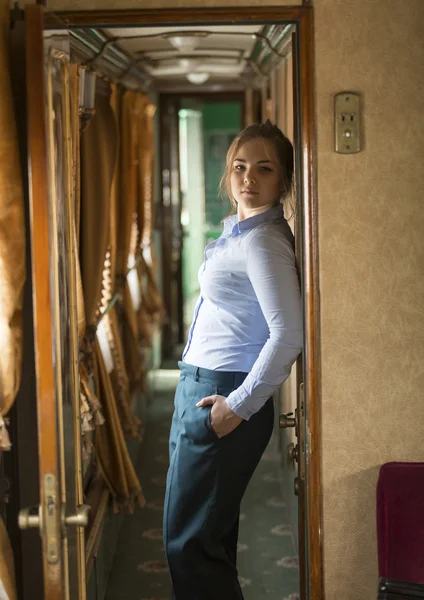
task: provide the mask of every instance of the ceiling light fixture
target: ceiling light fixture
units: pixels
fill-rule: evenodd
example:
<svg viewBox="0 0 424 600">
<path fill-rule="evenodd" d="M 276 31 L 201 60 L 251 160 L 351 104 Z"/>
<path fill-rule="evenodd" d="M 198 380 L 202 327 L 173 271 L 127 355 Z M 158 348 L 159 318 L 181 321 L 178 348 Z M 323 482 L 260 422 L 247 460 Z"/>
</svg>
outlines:
<svg viewBox="0 0 424 600">
<path fill-rule="evenodd" d="M 204 38 L 210 36 L 209 32 L 205 31 L 179 31 L 181 32 L 162 34 L 164 38 L 169 40 L 169 41 L 173 47 L 182 52 L 192 52 L 199 46 L 200 38 Z"/>
<path fill-rule="evenodd" d="M 189 82 L 196 85 L 200 85 L 206 82 L 209 78 L 209 73 L 203 72 L 193 72 L 187 74 L 186 77 Z"/>
<path fill-rule="evenodd" d="M 198 41 L 194 36 L 193 38 L 176 36 L 168 39 L 172 46 L 181 52 L 193 52 L 198 46 Z"/>
<path fill-rule="evenodd" d="M 198 61 L 191 59 L 184 58 L 179 60 L 179 65 L 180 63 L 181 68 L 187 71 L 192 70 L 197 67 L 198 63 Z"/>
</svg>

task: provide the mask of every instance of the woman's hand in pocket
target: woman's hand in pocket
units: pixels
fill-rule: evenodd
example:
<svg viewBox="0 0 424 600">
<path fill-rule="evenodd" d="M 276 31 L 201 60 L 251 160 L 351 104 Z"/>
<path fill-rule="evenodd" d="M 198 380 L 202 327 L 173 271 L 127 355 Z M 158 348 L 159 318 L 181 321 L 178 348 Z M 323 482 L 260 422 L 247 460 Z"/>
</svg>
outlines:
<svg viewBox="0 0 424 600">
<path fill-rule="evenodd" d="M 243 419 L 233 412 L 228 405 L 224 396 L 217 395 L 213 395 L 204 398 L 195 405 L 198 407 L 203 407 L 208 405 L 212 405 L 212 408 L 210 417 L 211 425 L 218 437 L 221 438 L 232 432 L 241 423 Z"/>
</svg>

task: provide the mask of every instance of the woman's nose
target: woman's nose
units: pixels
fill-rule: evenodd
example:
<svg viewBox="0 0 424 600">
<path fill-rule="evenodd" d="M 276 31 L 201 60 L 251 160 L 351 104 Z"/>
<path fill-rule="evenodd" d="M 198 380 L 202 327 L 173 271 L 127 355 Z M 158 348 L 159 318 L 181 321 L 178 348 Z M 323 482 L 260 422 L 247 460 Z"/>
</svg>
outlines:
<svg viewBox="0 0 424 600">
<path fill-rule="evenodd" d="M 248 173 L 246 170 L 244 180 L 245 183 L 254 183 L 254 178 L 253 174 L 249 171 Z"/>
</svg>

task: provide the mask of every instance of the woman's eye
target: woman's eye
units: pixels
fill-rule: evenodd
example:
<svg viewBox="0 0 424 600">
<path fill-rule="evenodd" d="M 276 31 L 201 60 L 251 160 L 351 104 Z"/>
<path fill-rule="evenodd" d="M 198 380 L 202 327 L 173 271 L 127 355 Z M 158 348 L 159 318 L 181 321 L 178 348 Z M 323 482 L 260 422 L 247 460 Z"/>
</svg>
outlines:
<svg viewBox="0 0 424 600">
<path fill-rule="evenodd" d="M 246 167 L 244 166 L 246 165 L 239 164 L 234 166 L 234 170 L 239 171 L 244 171 Z M 272 169 L 266 166 L 262 166 L 258 169 L 262 172 L 272 172 Z"/>
</svg>

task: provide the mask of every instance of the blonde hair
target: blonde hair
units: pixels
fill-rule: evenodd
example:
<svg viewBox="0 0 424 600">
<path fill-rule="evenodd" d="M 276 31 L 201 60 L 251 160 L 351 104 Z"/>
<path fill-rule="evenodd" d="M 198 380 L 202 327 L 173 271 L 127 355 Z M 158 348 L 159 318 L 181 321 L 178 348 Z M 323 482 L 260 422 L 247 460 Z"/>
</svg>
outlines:
<svg viewBox="0 0 424 600">
<path fill-rule="evenodd" d="M 249 125 L 238 134 L 229 147 L 226 158 L 226 164 L 223 175 L 220 182 L 219 190 L 222 198 L 228 197 L 231 203 L 232 209 L 231 214 L 235 214 L 237 210 L 237 204 L 231 193 L 231 175 L 232 165 L 236 155 L 242 145 L 253 139 L 259 139 L 270 140 L 273 145 L 276 159 L 281 171 L 281 194 L 279 202 L 283 204 L 285 200 L 291 197 L 293 177 L 293 147 L 290 141 L 276 125 L 267 120 L 265 123 Z"/>
</svg>

